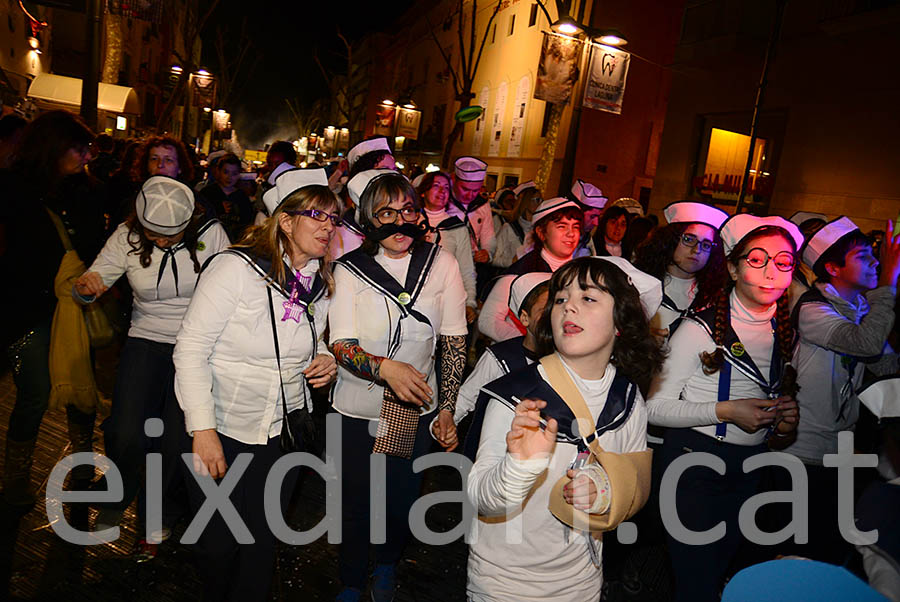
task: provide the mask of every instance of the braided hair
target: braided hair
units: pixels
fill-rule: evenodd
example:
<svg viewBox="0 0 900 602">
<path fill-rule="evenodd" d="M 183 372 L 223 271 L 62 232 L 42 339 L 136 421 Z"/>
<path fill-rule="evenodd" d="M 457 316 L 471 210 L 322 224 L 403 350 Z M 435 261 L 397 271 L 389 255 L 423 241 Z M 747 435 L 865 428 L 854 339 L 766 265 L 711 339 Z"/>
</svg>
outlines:
<svg viewBox="0 0 900 602">
<path fill-rule="evenodd" d="M 791 319 L 788 295 L 786 291 L 777 299 L 775 317 L 776 321 L 775 334 L 775 344 L 784 367 L 780 394 L 794 397 L 799 390 L 797 380 L 797 372 L 792 362 L 795 333 Z M 708 375 L 718 372 L 725 360 L 723 348 L 725 337 L 729 324 L 729 299 L 735 284 L 731 279 L 720 289 L 713 302 L 715 309 L 712 330 L 716 349 L 712 352 L 702 352 L 700 356 L 703 372 Z M 794 247 L 793 239 L 781 228 L 774 226 L 765 226 L 754 231 L 751 235 L 745 236 L 727 257 L 727 261 L 735 266 L 753 241 L 764 236 L 776 234 L 784 237 Z"/>
</svg>

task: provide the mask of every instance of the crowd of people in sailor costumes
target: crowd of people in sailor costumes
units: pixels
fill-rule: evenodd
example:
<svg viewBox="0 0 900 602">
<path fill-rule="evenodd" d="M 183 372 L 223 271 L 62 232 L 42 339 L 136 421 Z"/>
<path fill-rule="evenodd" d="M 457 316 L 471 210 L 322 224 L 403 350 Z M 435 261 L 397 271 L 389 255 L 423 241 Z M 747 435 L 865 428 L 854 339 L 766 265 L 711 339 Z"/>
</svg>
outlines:
<svg viewBox="0 0 900 602">
<path fill-rule="evenodd" d="M 476 157 L 459 157 L 448 172 L 426 172 L 411 182 L 399 172 L 386 138 L 366 139 L 330 175 L 322 168 L 299 169 L 289 143 L 272 145 L 250 223 L 250 200 L 236 194 L 234 160 L 223 153 L 198 195 L 187 185 L 192 167 L 178 141 L 154 137 L 138 150 L 131 190 L 105 203 L 124 219 L 96 236 L 83 169 L 92 135 L 76 119 L 49 112 L 25 128 L 21 150 L 3 179 L 25 195 L 25 182 L 38 182 L 34 206 L 3 210 L 3 272 L 27 292 L 4 300 L 23 320 L 5 333 L 18 392 L 7 439 L 3 497 L 14 506 L 34 503 L 29 474 L 35 436 L 46 407 L 67 407 L 73 451 L 90 450 L 97 398 L 86 331 L 63 327 L 127 281 L 134 306 L 121 353 L 110 416 L 103 424 L 105 451 L 123 475 L 123 500 L 99 506 L 93 528 L 99 532 L 121 523 L 124 509 L 137 497 L 143 559 L 150 559 L 178 522 L 205 507 L 213 480 L 233 485 L 229 497 L 247 533 L 235 532 L 217 512 L 205 526 L 194 549 L 205 598 L 266 600 L 275 570 L 276 537 L 266 519 L 266 478 L 279 459 L 292 452 L 324 453 L 313 415 L 333 412 L 341 428 L 341 461 L 331 477 L 341 480 L 338 601 L 395 599 L 399 566 L 411 537 L 409 515 L 424 481 L 414 462 L 431 451 L 464 453 L 474 464 L 462 488 L 478 517 L 470 523 L 466 600 L 601 600 L 605 557 L 623 551 L 603 539 L 623 522 L 661 508 L 648 501 L 664 470 L 691 452 L 706 452 L 725 466 L 725 474 L 694 465 L 681 475 L 673 502 L 682 525 L 696 532 L 727 526 L 720 540 L 697 547 L 664 533 L 675 600 L 717 600 L 731 574 L 757 560 L 790 553 L 839 566 L 856 554 L 859 574 L 887 598 L 900 599 L 898 512 L 900 357 L 894 352 L 900 243 L 890 222 L 877 250 L 851 219 L 802 212 L 791 218 L 734 215 L 701 201 L 677 201 L 664 208 L 661 228 L 635 199 L 609 200 L 594 183 L 578 179 L 566 196 L 551 197 L 530 180 L 498 192 L 493 207 L 484 188 L 490 166 Z M 747 551 L 738 523 L 743 504 L 755 494 L 793 489 L 787 471 L 743 471 L 743 462 L 769 450 L 783 450 L 804 466 L 810 487 L 809 540 Z M 880 453 L 879 473 L 856 507 L 856 521 L 889 534 L 875 543 L 854 545 L 841 537 L 838 473 L 822 457 L 841 452 L 840 436 L 867 415 L 877 420 L 856 448 Z M 162 513 L 148 510 L 141 481 L 144 456 L 162 452 Z M 70 333 L 87 376 L 58 370 L 54 331 Z M 287 471 L 276 497 L 283 515 L 302 477 L 296 468 Z M 49 130 L 56 140 L 49 172 L 34 148 Z M 34 270 L 23 271 L 12 253 L 35 252 L 33 239 L 43 244 Z M 103 489 L 104 478 L 81 472 L 75 486 Z M 762 513 L 772 531 L 787 524 L 780 512 Z M 371 546 L 370 529 L 383 519 L 384 542 Z M 371 514 L 370 499 L 386 498 L 384 519 Z M 725 600 L 747 582 L 742 571 L 722 594 Z M 647 427 L 660 434 L 652 461 Z"/>
</svg>

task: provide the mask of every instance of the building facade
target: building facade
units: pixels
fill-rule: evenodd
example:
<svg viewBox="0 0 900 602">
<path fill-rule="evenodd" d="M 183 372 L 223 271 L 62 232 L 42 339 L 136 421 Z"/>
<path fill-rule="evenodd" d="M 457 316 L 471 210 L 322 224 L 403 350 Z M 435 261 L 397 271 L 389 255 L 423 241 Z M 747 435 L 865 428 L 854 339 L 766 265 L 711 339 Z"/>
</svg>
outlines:
<svg viewBox="0 0 900 602">
<path fill-rule="evenodd" d="M 900 37 L 895 33 L 900 22 L 900 1 L 872 2 L 857 0 L 793 0 L 786 5 L 765 88 L 745 201 L 751 211 L 789 216 L 799 210 L 821 212 L 831 217 L 846 214 L 864 230 L 883 229 L 886 218 L 897 219 L 900 202 L 897 174 L 900 163 L 900 119 L 896 116 L 900 100 L 900 82 L 893 74 L 894 57 L 900 56 Z M 777 15 L 778 3 L 737 0 L 688 1 L 672 70 L 673 78 L 651 201 L 651 208 L 658 212 L 668 203 L 683 198 L 703 199 L 734 212 L 748 155 L 750 124 L 769 38 Z"/>
</svg>

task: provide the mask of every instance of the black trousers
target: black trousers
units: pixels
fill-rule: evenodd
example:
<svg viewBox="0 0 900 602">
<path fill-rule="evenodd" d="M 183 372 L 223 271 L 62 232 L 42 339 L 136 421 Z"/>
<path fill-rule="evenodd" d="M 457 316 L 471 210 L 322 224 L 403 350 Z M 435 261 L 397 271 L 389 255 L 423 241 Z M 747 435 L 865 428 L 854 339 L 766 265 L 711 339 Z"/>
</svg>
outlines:
<svg viewBox="0 0 900 602">
<path fill-rule="evenodd" d="M 706 531 L 724 520 L 726 524 L 726 535 L 714 543 L 699 546 L 682 543 L 667 533 L 667 538 L 676 585 L 675 600 L 679 602 L 716 602 L 724 578 L 744 538 L 740 532 L 738 518 L 741 505 L 759 491 L 760 470 L 744 474 L 742 465 L 745 459 L 766 450 L 766 446 L 740 446 L 718 441 L 711 437 L 686 428 L 678 429 L 667 429 L 662 451 L 663 467 L 668 468 L 678 457 L 691 452 L 705 452 L 713 454 L 725 462 L 726 472 L 723 476 L 704 466 L 691 467 L 683 472 L 677 486 L 675 502 L 679 518 L 685 527 L 694 531 Z M 661 508 L 672 501 L 660 498 Z"/>
<path fill-rule="evenodd" d="M 342 541 L 340 546 L 339 563 L 340 578 L 343 585 L 363 590 L 367 583 L 370 535 L 370 460 L 374 439 L 369 433 L 370 421 L 341 416 L 342 434 L 342 463 L 340 468 L 342 483 Z M 407 459 L 386 455 L 386 482 L 375 483 L 376 492 L 386 500 L 386 516 L 385 543 L 375 545 L 376 563 L 381 564 L 393 564 L 399 561 L 410 536 L 408 513 L 421 490 L 422 473 L 413 473 L 412 461 L 428 452 L 433 441 L 428 428 L 434 413 L 424 416 L 420 416 L 412 458 Z"/>
<path fill-rule="evenodd" d="M 254 445 L 243 443 L 219 433 L 226 462 L 229 467 L 233 466 L 236 457 L 243 452 L 253 454 L 253 458 L 229 496 L 232 504 L 252 535 L 254 544 L 239 544 L 220 514 L 214 513 L 195 546 L 199 572 L 203 582 L 203 600 L 263 601 L 267 599 L 274 571 L 276 538 L 267 524 L 264 505 L 264 489 L 270 469 L 282 455 L 279 446 L 279 437 L 271 438 L 266 445 Z M 284 514 L 300 470 L 296 468 L 288 472 L 281 489 L 281 509 Z M 205 495 L 193 476 L 188 475 L 187 482 L 192 509 L 195 514 L 205 499 Z"/>
<path fill-rule="evenodd" d="M 124 493 L 121 503 L 112 506 L 123 510 L 128 507 L 143 486 L 142 479 L 146 454 L 150 452 L 162 453 L 162 479 L 163 525 L 171 527 L 185 511 L 186 500 L 180 452 L 191 443 L 185 432 L 184 417 L 174 393 L 174 366 L 172 356 L 174 345 L 130 336 L 122 348 L 114 391 L 111 414 L 103 423 L 106 454 L 118 468 L 122 476 Z M 149 438 L 145 434 L 145 421 L 150 418 L 163 419 L 164 429 L 162 437 Z M 145 516 L 145 496 L 141 495 L 138 502 L 138 513 L 141 523 Z"/>
</svg>

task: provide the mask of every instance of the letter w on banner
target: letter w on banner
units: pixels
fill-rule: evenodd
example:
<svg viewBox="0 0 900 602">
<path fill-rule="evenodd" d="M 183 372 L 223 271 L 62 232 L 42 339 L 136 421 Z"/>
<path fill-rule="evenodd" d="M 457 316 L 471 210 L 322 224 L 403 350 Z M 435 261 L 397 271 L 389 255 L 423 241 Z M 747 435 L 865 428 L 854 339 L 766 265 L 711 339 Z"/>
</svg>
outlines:
<svg viewBox="0 0 900 602">
<path fill-rule="evenodd" d="M 590 63 L 587 80 L 584 93 L 583 106 L 590 108 L 617 114 L 621 113 L 627 75 L 630 62 L 630 53 L 612 47 L 596 44 L 592 44 Z"/>
</svg>

